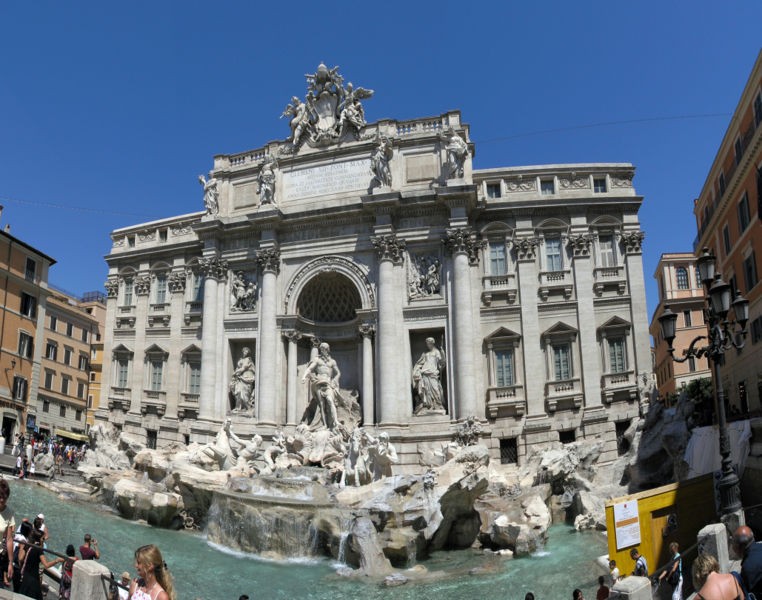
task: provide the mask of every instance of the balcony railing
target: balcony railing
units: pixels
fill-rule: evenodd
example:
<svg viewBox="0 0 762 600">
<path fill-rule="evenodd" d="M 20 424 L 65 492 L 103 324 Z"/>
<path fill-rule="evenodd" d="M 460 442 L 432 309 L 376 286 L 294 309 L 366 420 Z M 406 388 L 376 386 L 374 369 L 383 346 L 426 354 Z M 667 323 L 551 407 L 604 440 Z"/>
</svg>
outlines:
<svg viewBox="0 0 762 600">
<path fill-rule="evenodd" d="M 577 409 L 581 407 L 583 396 L 580 377 L 574 378 L 547 382 L 545 388 L 546 405 L 549 412 L 566 409 Z"/>
<path fill-rule="evenodd" d="M 525 414 L 526 410 L 526 404 L 523 386 L 519 385 L 513 385 L 504 387 L 493 387 L 488 389 L 488 394 L 487 411 L 491 418 L 496 418 L 499 416 L 514 416 L 519 417 Z"/>
<path fill-rule="evenodd" d="M 515 301 L 517 294 L 516 276 L 513 272 L 499 275 L 486 275 L 482 277 L 482 299 L 485 305 L 489 306 L 495 299 L 501 298 L 505 298 L 510 305 Z"/>
</svg>

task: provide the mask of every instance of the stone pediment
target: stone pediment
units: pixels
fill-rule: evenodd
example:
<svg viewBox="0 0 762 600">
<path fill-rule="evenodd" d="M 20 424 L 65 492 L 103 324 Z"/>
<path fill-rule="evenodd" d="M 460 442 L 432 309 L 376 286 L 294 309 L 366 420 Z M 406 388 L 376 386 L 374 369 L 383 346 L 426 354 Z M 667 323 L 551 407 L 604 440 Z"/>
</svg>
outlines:
<svg viewBox="0 0 762 600">
<path fill-rule="evenodd" d="M 484 339 L 487 341 L 494 341 L 500 339 L 517 339 L 521 337 L 521 335 L 511 330 L 504 327 L 500 327 L 491 333 Z"/>
<path fill-rule="evenodd" d="M 559 321 L 544 332 L 541 337 L 546 338 L 563 337 L 567 336 L 574 337 L 579 333 L 577 329 L 563 322 Z"/>
</svg>

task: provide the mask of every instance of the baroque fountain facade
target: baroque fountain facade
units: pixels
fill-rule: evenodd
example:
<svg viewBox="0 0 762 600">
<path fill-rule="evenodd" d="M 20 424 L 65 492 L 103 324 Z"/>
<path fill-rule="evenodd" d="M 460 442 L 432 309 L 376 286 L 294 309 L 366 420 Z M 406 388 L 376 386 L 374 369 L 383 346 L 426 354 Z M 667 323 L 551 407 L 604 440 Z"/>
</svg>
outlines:
<svg viewBox="0 0 762 600">
<path fill-rule="evenodd" d="M 200 176 L 205 210 L 114 230 L 108 264 L 104 384 L 96 421 L 103 442 L 118 446 L 157 482 L 183 470 L 174 459 L 204 472 L 227 475 L 208 484 L 241 494 L 277 498 L 283 471 L 340 487 L 347 507 L 364 505 L 356 485 L 381 492 L 387 478 L 414 477 L 402 486 L 414 496 L 430 496 L 436 481 L 461 482 L 465 490 L 487 489 L 478 466 L 503 465 L 519 474 L 539 452 L 570 442 L 594 448 L 598 465 L 615 464 L 624 434 L 641 410 L 651 376 L 638 209 L 642 201 L 632 186 L 634 167 L 629 164 L 583 164 L 473 169 L 475 147 L 459 111 L 416 120 L 366 122 L 364 105 L 374 92 L 345 82 L 338 69 L 321 66 L 308 77 L 305 98 L 293 97 L 283 113 L 290 125 L 290 137 L 251 151 L 215 157 L 209 176 Z M 313 506 L 337 500 L 305 484 Z M 267 493 L 257 495 L 256 481 L 268 477 Z M 478 447 L 462 439 L 478 429 Z M 236 510 L 219 501 L 214 511 Z M 119 460 L 103 451 L 100 462 Z M 448 546 L 449 532 L 437 542 Z"/>
</svg>

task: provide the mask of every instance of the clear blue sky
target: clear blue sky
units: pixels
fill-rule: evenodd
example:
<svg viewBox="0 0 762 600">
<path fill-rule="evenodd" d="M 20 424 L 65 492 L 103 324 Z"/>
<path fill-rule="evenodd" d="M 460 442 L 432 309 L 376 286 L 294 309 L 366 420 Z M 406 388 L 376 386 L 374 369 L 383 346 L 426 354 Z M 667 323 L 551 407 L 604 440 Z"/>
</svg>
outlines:
<svg viewBox="0 0 762 600">
<path fill-rule="evenodd" d="M 58 260 L 49 277 L 53 284 L 77 293 L 103 288 L 111 229 L 203 209 L 197 175 L 211 169 L 213 154 L 241 152 L 287 136 L 288 124 L 278 117 L 292 95 L 305 95 L 304 73 L 313 72 L 319 62 L 339 66 L 346 79 L 377 92 L 365 105 L 367 120 L 417 118 L 460 108 L 476 145 L 475 168 L 573 162 L 632 162 L 636 167 L 635 189 L 645 198 L 640 215 L 645 232 L 644 263 L 650 312 L 657 297 L 652 275 L 661 252 L 690 250 L 695 231 L 692 207 L 762 43 L 762 2 L 507 2 L 289 2 L 291 3 L 158 1 L 144 2 L 4 2 L 0 4 L 0 203 L 5 206 L 0 225 L 10 224 L 12 233 Z M 643 122 L 580 128 L 576 126 L 637 120 Z"/>
</svg>

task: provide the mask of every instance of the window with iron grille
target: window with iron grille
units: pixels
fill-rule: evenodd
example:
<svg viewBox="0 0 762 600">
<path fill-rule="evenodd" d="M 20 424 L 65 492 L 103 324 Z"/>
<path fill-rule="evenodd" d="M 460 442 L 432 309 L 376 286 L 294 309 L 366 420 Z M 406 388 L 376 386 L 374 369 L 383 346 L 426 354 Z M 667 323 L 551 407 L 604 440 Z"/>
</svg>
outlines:
<svg viewBox="0 0 762 600">
<path fill-rule="evenodd" d="M 501 464 L 518 464 L 518 455 L 517 438 L 502 438 L 500 441 L 500 456 Z"/>
<path fill-rule="evenodd" d="M 677 285 L 678 289 L 684 290 L 690 288 L 689 281 L 688 272 L 686 267 L 677 267 L 675 273 L 676 271 L 676 277 Z"/>
<path fill-rule="evenodd" d="M 576 441 L 576 433 L 574 429 L 570 429 L 568 430 L 562 430 L 558 432 L 559 436 L 559 441 L 563 444 L 567 444 L 572 443 Z"/>
</svg>

